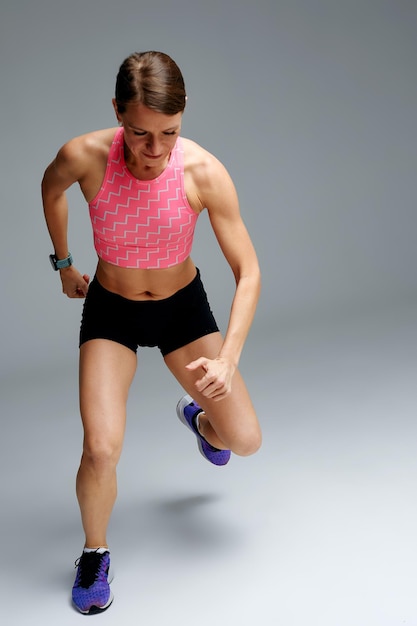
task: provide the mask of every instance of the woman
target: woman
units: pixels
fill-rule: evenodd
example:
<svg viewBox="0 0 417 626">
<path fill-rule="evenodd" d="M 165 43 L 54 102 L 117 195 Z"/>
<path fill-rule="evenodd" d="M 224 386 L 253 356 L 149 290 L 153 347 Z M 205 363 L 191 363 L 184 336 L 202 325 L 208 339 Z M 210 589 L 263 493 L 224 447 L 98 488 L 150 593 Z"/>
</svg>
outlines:
<svg viewBox="0 0 417 626">
<path fill-rule="evenodd" d="M 223 165 L 199 145 L 179 135 L 186 98 L 184 83 L 179 68 L 168 55 L 152 51 L 130 55 L 119 68 L 113 104 L 119 127 L 89 133 L 66 142 L 45 172 L 42 187 L 45 217 L 54 248 L 51 263 L 60 274 L 63 292 L 70 298 L 85 298 L 80 338 L 80 404 L 84 435 L 83 453 L 77 477 L 77 493 L 85 536 L 85 548 L 79 560 L 73 591 L 73 603 L 82 614 L 103 611 L 113 602 L 108 577 L 110 559 L 106 531 L 116 496 L 116 467 L 122 450 L 128 392 L 135 373 L 137 346 L 158 346 L 168 367 L 188 394 L 177 405 L 178 418 L 195 434 L 201 455 L 217 466 L 228 462 L 231 451 L 241 456 L 256 453 L 262 441 L 259 424 L 246 388 L 237 368 L 241 352 L 254 316 L 260 288 L 260 273 L 256 254 L 241 218 L 235 188 Z M 195 223 L 202 209 L 208 210 L 212 227 L 237 283 L 227 331 L 223 339 L 212 315 L 198 271 L 190 257 Z M 98 261 L 95 277 L 89 287 L 89 275 L 83 275 L 73 266 L 67 239 L 67 189 L 77 182 L 89 206 Z"/>
</svg>

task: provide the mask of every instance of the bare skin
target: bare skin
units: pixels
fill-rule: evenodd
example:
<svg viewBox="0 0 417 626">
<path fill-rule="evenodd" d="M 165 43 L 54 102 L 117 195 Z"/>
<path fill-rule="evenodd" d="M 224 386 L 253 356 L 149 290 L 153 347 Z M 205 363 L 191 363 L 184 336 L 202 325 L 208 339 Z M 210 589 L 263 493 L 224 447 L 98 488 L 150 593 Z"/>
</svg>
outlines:
<svg viewBox="0 0 417 626">
<path fill-rule="evenodd" d="M 256 414 L 238 369 L 238 362 L 254 315 L 260 288 L 260 272 L 255 252 L 241 217 L 235 188 L 224 166 L 213 156 L 192 141 L 184 139 L 184 174 L 186 194 L 191 207 L 198 213 L 207 208 L 215 235 L 236 280 L 236 289 L 232 304 L 228 327 L 224 338 L 218 333 L 210 334 L 166 355 L 165 362 L 184 389 L 200 404 L 204 411 L 200 421 L 201 432 L 214 447 L 231 449 L 236 455 L 254 454 L 261 444 L 261 433 Z M 136 355 L 127 348 L 114 342 L 99 339 L 86 342 L 80 349 L 80 407 L 84 430 L 83 454 L 77 478 L 77 491 L 87 547 L 107 546 L 106 530 L 116 496 L 116 468 L 122 449 L 126 418 L 126 403 L 129 389 L 136 371 Z M 73 183 L 78 183 L 88 203 L 98 194 L 104 176 L 108 152 L 117 128 L 111 128 L 75 138 L 63 146 L 45 172 L 42 187 L 45 216 L 57 258 L 62 259 L 68 255 L 67 226 L 68 209 L 65 192 Z M 133 175 L 143 180 L 155 179 L 165 168 L 181 127 L 182 113 L 170 116 L 152 111 L 141 104 L 129 104 L 124 114 L 119 114 L 115 105 L 117 119 L 124 127 L 126 164 Z M 197 273 L 194 263 L 190 258 L 177 266 L 160 270 L 126 269 L 98 260 L 96 275 L 105 288 L 133 300 L 156 300 L 168 297 L 191 282 Z M 72 266 L 60 271 L 63 292 L 70 298 L 83 298 L 87 294 L 89 277 Z"/>
</svg>

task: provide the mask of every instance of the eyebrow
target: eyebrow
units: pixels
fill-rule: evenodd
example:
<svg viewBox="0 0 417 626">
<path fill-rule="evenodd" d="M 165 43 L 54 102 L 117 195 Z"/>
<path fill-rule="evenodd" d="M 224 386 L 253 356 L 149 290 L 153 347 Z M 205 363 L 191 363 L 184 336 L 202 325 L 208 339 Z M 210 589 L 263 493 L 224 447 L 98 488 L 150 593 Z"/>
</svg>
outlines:
<svg viewBox="0 0 417 626">
<path fill-rule="evenodd" d="M 133 130 L 134 130 L 145 132 L 150 132 L 145 129 L 140 127 L 137 127 L 131 124 L 128 124 L 129 128 L 130 128 Z M 176 130 L 180 127 L 179 125 L 175 125 L 175 126 L 170 127 L 163 130 L 162 132 L 168 132 Z"/>
</svg>

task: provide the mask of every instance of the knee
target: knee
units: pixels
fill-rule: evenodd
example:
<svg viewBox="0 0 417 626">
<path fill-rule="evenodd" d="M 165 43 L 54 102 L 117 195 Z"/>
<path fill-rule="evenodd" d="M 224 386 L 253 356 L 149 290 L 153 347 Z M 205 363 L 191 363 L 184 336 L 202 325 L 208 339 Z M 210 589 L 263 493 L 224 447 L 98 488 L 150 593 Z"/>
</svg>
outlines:
<svg viewBox="0 0 417 626">
<path fill-rule="evenodd" d="M 262 435 L 261 431 L 259 427 L 255 427 L 251 429 L 247 429 L 243 432 L 238 434 L 234 439 L 232 443 L 231 448 L 232 452 L 240 456 L 249 456 L 255 454 L 260 448 L 262 444 Z"/>
<path fill-rule="evenodd" d="M 82 462 L 99 471 L 103 471 L 115 468 L 119 460 L 121 452 L 121 447 L 114 442 L 104 440 L 86 441 L 84 443 L 83 449 Z"/>
</svg>

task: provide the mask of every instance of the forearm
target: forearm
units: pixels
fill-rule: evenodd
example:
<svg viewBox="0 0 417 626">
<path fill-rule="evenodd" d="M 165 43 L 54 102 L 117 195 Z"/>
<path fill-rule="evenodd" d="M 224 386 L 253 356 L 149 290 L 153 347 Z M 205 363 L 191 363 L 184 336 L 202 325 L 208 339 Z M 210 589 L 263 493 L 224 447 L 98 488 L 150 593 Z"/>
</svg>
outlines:
<svg viewBox="0 0 417 626">
<path fill-rule="evenodd" d="M 44 213 L 47 226 L 57 258 L 62 259 L 67 257 L 69 252 L 68 247 L 67 233 L 68 227 L 68 206 L 65 193 L 54 194 L 43 187 L 42 190 Z"/>
<path fill-rule="evenodd" d="M 230 316 L 227 330 L 219 357 L 227 359 L 237 367 L 239 360 L 255 314 L 260 292 L 261 283 L 259 269 L 250 274 L 243 276 L 238 280 L 235 295 L 232 304 Z"/>
<path fill-rule="evenodd" d="M 48 229 L 53 245 L 56 257 L 59 259 L 66 259 L 69 253 L 67 239 L 68 215 L 68 207 L 65 192 L 60 193 L 48 191 L 43 185 L 42 189 L 44 212 Z M 59 270 L 61 280 L 63 293 L 72 298 L 84 298 L 87 293 L 89 280 L 89 276 L 85 274 L 81 275 L 79 271 L 72 265 Z"/>
</svg>

